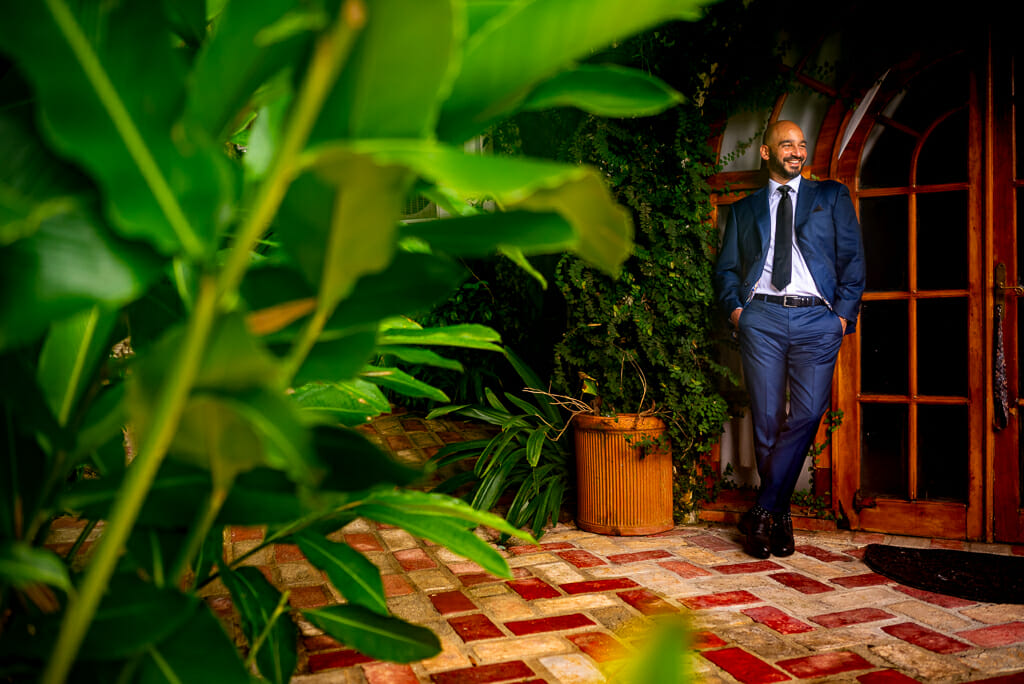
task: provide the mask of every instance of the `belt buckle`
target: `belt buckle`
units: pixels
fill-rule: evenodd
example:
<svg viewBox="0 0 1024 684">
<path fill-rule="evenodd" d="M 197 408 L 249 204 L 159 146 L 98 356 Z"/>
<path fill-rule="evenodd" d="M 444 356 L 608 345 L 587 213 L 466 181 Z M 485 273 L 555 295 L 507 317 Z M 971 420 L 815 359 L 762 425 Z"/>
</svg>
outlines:
<svg viewBox="0 0 1024 684">
<path fill-rule="evenodd" d="M 787 308 L 797 308 L 801 306 L 800 302 L 803 298 L 797 295 L 783 295 L 783 300 L 782 305 Z M 791 301 L 796 303 L 790 303 Z"/>
</svg>

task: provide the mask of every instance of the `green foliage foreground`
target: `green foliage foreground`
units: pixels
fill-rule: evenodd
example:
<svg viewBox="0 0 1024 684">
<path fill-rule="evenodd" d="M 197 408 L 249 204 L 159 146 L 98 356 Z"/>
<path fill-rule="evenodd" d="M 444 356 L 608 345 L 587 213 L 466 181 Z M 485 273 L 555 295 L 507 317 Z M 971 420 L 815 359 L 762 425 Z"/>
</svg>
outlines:
<svg viewBox="0 0 1024 684">
<path fill-rule="evenodd" d="M 438 392 L 393 367 L 396 361 L 450 368 L 437 345 L 498 349 L 496 335 L 479 325 L 426 330 L 404 318 L 441 300 L 461 277 L 452 259 L 501 252 L 515 258 L 568 250 L 614 274 L 631 250 L 631 221 L 592 169 L 532 160 L 466 155 L 461 144 L 523 107 L 587 106 L 612 98 L 628 113 L 631 93 L 643 92 L 634 114 L 671 106 L 679 95 L 637 71 L 573 66 L 596 49 L 671 18 L 694 18 L 694 8 L 676 0 L 552 0 L 489 2 L 429 0 L 262 0 L 258 2 L 42 0 L 4 3 L 0 32 L 0 625 L 0 675 L 5 681 L 146 682 L 249 681 L 249 666 L 271 681 L 287 682 L 296 664 L 296 634 L 287 599 L 258 572 L 221 558 L 225 525 L 266 525 L 264 544 L 294 542 L 345 597 L 346 603 L 302 614 L 344 643 L 380 659 L 414 662 L 439 651 L 436 636 L 388 615 L 379 573 L 365 557 L 326 536 L 357 516 L 399 526 L 508 577 L 505 560 L 472 532 L 481 523 L 525 537 L 502 520 L 449 497 L 407 489 L 420 474 L 390 460 L 350 427 L 389 409 L 381 388 L 418 397 Z M 42 546 L 54 519 L 66 512 L 105 526 L 80 575 L 74 546 L 64 559 Z M 216 577 L 224 581 L 241 616 L 249 656 L 241 658 L 197 592 Z M 443 204 L 455 218 L 408 226 L 398 221 L 405 197 L 416 192 Z M 479 212 L 483 199 L 495 200 L 502 213 Z M 123 426 L 135 457 L 126 465 Z"/>
</svg>

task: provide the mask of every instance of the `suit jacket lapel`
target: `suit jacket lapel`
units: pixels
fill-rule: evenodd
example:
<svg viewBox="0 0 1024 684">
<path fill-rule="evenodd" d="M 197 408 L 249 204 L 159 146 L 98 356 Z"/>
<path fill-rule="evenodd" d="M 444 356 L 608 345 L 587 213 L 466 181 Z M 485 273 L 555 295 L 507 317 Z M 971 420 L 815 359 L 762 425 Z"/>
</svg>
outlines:
<svg viewBox="0 0 1024 684">
<path fill-rule="evenodd" d="M 806 179 L 802 179 L 800 183 L 800 187 L 798 192 L 794 226 L 794 235 L 798 238 L 802 233 L 812 209 L 815 205 L 819 186 L 818 182 Z"/>
<path fill-rule="evenodd" d="M 755 210 L 754 215 L 762 246 L 762 254 L 767 251 L 771 237 L 771 220 L 769 211 L 768 190 L 768 186 L 766 185 L 754 193 L 753 198 Z"/>
</svg>

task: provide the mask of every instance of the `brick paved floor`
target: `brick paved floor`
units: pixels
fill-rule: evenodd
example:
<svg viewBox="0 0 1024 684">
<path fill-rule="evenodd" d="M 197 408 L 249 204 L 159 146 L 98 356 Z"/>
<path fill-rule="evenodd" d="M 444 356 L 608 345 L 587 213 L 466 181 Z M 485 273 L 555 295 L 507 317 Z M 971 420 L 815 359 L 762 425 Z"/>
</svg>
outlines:
<svg viewBox="0 0 1024 684">
<path fill-rule="evenodd" d="M 648 537 L 612 537 L 587 533 L 563 523 L 545 533 L 540 546 L 522 545 L 501 549 L 514 573 L 511 581 L 490 576 L 473 563 L 398 529 L 358 520 L 337 534 L 380 567 L 392 612 L 435 631 L 444 650 L 432 659 L 407 665 L 378 662 L 344 647 L 299 618 L 302 656 L 294 684 L 464 684 L 492 682 L 590 683 L 607 681 L 643 647 L 650 624 L 668 615 L 687 619 L 694 642 L 685 648 L 695 681 L 760 683 L 784 681 L 879 684 L 906 682 L 1024 682 L 1024 606 L 977 603 L 903 587 L 871 572 L 861 560 L 867 543 L 960 548 L 998 554 L 1024 554 L 1024 548 L 838 531 L 796 533 L 797 553 L 785 559 L 755 560 L 744 554 L 734 527 L 714 524 L 688 525 Z M 401 460 L 420 461 L 448 441 L 480 436 L 475 426 L 447 421 L 428 422 L 411 416 L 388 416 L 366 428 L 372 438 L 389 447 Z M 294 607 L 324 606 L 340 600 L 338 594 L 293 546 L 276 546 L 273 552 L 250 558 L 280 588 L 289 588 Z M 226 540 L 226 555 L 237 558 L 261 539 L 261 529 L 232 528 Z M 231 599 L 216 583 L 206 598 L 232 626 Z"/>
</svg>

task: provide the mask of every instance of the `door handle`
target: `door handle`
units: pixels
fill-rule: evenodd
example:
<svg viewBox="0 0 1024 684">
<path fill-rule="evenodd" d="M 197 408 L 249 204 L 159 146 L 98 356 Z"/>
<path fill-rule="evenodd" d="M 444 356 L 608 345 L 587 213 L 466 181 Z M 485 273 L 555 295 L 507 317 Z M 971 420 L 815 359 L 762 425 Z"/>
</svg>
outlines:
<svg viewBox="0 0 1024 684">
<path fill-rule="evenodd" d="M 1005 344 L 1003 332 L 1003 318 L 1005 311 L 1007 295 L 1024 295 L 1024 287 L 1018 285 L 1006 286 L 1006 267 L 1004 263 L 998 263 L 995 270 L 993 325 L 993 370 L 994 428 L 998 431 L 1007 428 L 1011 411 L 1006 370 Z"/>
</svg>

